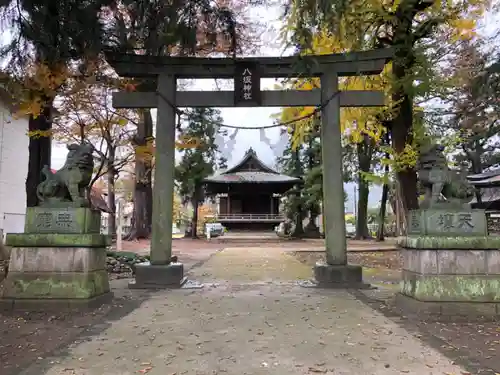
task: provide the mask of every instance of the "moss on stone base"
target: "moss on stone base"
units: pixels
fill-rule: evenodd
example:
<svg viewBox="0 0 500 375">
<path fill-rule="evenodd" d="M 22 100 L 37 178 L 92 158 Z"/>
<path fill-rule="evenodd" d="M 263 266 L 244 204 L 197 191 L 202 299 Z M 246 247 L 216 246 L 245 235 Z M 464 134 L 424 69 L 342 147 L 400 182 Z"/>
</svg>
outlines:
<svg viewBox="0 0 500 375">
<path fill-rule="evenodd" d="M 463 302 L 500 302 L 500 277 L 496 276 L 478 275 L 422 275 L 404 271 L 401 286 L 401 293 L 421 301 Z"/>
<path fill-rule="evenodd" d="M 411 249 L 423 249 L 427 250 L 436 249 L 462 249 L 466 250 L 485 249 L 500 249 L 500 237 L 488 236 L 461 237 L 459 236 L 449 237 L 437 236 L 407 236 L 399 239 L 398 244 L 401 247 Z"/>
<path fill-rule="evenodd" d="M 111 239 L 109 235 L 95 234 L 43 234 L 21 233 L 10 233 L 6 235 L 6 242 L 8 246 L 15 247 L 94 247 L 101 247 L 103 248 L 111 245 Z"/>
<path fill-rule="evenodd" d="M 4 282 L 4 291 L 3 298 L 15 299 L 88 299 L 109 292 L 109 282 L 107 272 L 103 270 L 84 273 L 52 273 L 48 272 L 38 273 L 10 272 Z"/>
</svg>

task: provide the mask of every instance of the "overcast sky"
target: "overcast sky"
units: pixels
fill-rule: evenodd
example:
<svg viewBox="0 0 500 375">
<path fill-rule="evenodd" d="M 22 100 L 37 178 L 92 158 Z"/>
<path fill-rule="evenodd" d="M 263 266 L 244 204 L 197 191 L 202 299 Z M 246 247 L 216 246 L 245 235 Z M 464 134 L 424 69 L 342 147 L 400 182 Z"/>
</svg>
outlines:
<svg viewBox="0 0 500 375">
<path fill-rule="evenodd" d="M 278 38 L 278 31 L 281 25 L 281 10 L 277 8 L 261 8 L 254 11 L 252 16 L 266 23 L 267 29 L 262 38 L 262 47 L 259 53 L 260 56 L 279 56 L 285 54 Z M 272 124 L 273 120 L 271 116 L 279 112 L 280 108 L 270 108 L 261 107 L 257 108 L 220 108 L 225 124 L 246 127 L 264 126 Z M 236 137 L 236 145 L 232 154 L 228 159 L 230 166 L 238 162 L 243 156 L 246 150 L 251 147 L 255 150 L 260 158 L 270 166 L 274 165 L 275 157 L 270 147 L 260 140 L 259 130 L 240 130 Z M 62 166 L 67 152 L 66 147 L 59 145 L 54 145 L 52 156 L 52 167 L 57 169 Z M 197 80 L 187 89 L 194 90 L 218 90 L 214 80 Z M 496 14 L 487 18 L 482 30 L 483 33 L 492 34 L 497 27 L 500 17 Z M 356 188 L 355 184 L 346 184 L 345 188 L 349 198 L 346 207 L 346 211 L 354 211 L 354 196 Z M 378 206 L 381 194 L 381 187 L 373 186 L 370 193 L 369 206 L 374 207 Z M 274 143 L 278 142 L 280 130 L 276 128 L 265 130 L 267 137 Z M 264 89 L 271 89 L 277 82 L 272 79 L 263 79 L 260 86 Z M 222 83 L 223 89 L 228 90 L 232 89 L 231 81 L 226 81 Z M 156 116 L 155 110 L 152 115 Z M 233 130 L 229 130 L 230 135 Z"/>
</svg>

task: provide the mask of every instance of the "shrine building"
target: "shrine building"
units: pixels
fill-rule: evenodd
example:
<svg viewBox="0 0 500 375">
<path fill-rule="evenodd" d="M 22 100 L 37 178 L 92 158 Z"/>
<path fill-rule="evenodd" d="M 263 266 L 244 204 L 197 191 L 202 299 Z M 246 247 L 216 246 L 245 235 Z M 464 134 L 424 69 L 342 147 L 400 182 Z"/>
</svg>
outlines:
<svg viewBox="0 0 500 375">
<path fill-rule="evenodd" d="M 250 147 L 241 161 L 231 168 L 206 178 L 204 182 L 207 196 L 216 198 L 217 211 L 216 220 L 229 229 L 244 230 L 271 230 L 277 225 L 284 220 L 284 213 L 280 212 L 280 197 L 297 183 L 301 183 L 301 179 L 281 174 L 266 165 L 258 157 L 254 150 Z"/>
</svg>

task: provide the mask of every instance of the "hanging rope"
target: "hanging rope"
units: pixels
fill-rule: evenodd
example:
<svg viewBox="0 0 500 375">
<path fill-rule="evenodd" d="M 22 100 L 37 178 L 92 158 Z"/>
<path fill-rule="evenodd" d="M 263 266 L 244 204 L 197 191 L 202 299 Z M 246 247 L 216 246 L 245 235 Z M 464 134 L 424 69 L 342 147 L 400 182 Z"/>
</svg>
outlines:
<svg viewBox="0 0 500 375">
<path fill-rule="evenodd" d="M 335 93 L 331 95 L 328 99 L 317 107 L 316 107 L 314 111 L 309 114 L 305 115 L 286 121 L 264 126 L 254 127 L 244 127 L 232 125 L 222 124 L 216 125 L 224 128 L 234 129 L 245 130 L 255 130 L 275 128 L 280 127 L 292 125 L 300 121 L 304 120 L 313 116 L 318 113 L 330 103 L 330 101 L 340 94 L 340 91 L 336 91 Z M 181 116 L 187 116 L 188 113 L 179 109 L 161 93 L 157 91 L 156 94 L 163 100 L 175 111 L 178 116 L 177 127 L 179 130 Z"/>
</svg>

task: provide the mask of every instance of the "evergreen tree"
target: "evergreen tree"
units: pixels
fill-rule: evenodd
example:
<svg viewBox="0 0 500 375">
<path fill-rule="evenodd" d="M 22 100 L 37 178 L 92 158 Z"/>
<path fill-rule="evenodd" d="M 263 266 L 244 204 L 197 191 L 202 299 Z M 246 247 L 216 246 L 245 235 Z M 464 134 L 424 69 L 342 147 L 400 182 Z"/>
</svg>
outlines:
<svg viewBox="0 0 500 375">
<path fill-rule="evenodd" d="M 305 203 L 305 207 L 309 213 L 309 220 L 305 231 L 308 236 L 314 236 L 319 235 L 319 229 L 316 224 L 316 219 L 320 213 L 320 203 L 322 200 L 322 177 L 321 144 L 319 136 L 319 126 L 320 119 L 316 117 L 315 121 L 317 126 L 314 130 L 310 132 L 307 138 L 304 153 L 304 165 L 306 169 L 304 177 L 303 195 Z"/>
<path fill-rule="evenodd" d="M 66 68 L 69 62 L 95 57 L 101 50 L 102 41 L 106 39 L 101 12 L 104 7 L 112 5 L 115 0 L 96 0 L 92 1 L 66 0 L 0 0 L 0 16 L 1 20 L 10 30 L 13 35 L 11 42 L 0 49 L 0 56 L 8 58 L 9 73 L 19 80 L 23 79 L 27 67 L 34 62 L 35 67 L 43 65 L 56 77 Z M 54 110 L 53 103 L 58 88 L 54 90 L 42 90 L 33 94 L 40 102 L 40 113 L 32 113 L 29 118 L 29 129 L 30 135 L 29 146 L 29 163 L 26 183 L 27 207 L 38 205 L 36 189 L 41 180 L 40 172 L 44 165 L 50 166 L 51 156 L 51 142 L 50 135 Z"/>
<path fill-rule="evenodd" d="M 305 206 L 305 201 L 302 193 L 303 191 L 303 184 L 297 184 L 286 193 L 286 202 L 284 208 L 286 218 L 294 224 L 294 228 L 292 234 L 295 237 L 302 237 L 304 234 L 304 230 L 302 222 L 306 215 Z M 302 158 L 303 147 L 299 146 L 295 150 L 292 146 L 290 137 L 290 142 L 283 152 L 283 155 L 278 159 L 277 163 L 282 173 L 295 177 L 303 178 L 304 172 Z"/>
<path fill-rule="evenodd" d="M 189 149 L 181 150 L 182 158 L 175 171 L 175 178 L 178 184 L 179 192 L 184 203 L 190 202 L 193 208 L 193 214 L 191 226 L 191 237 L 197 238 L 198 210 L 199 205 L 205 198 L 203 186 L 203 180 L 215 172 L 215 166 L 220 162 L 226 160 L 220 157 L 215 140 L 216 135 L 220 130 L 220 126 L 223 122 L 220 111 L 212 108 L 195 108 L 187 112 L 187 123 L 183 128 L 182 132 L 184 136 L 200 139 L 201 143 L 198 147 Z"/>
<path fill-rule="evenodd" d="M 114 12 L 110 19 L 111 43 L 119 52 L 136 53 L 158 56 L 201 56 L 214 52 L 232 54 L 251 43 L 251 23 L 242 21 L 237 15 L 246 9 L 246 5 L 234 0 L 215 2 L 208 0 L 195 0 L 184 2 L 121 0 L 125 6 Z M 132 226 L 126 237 L 127 240 L 150 237 L 152 213 L 152 158 L 145 158 L 138 155 L 135 161 L 136 186 L 134 192 L 134 208 Z M 150 109 L 140 109 L 139 114 L 140 120 L 137 127 L 137 133 L 133 140 L 138 149 L 152 147 L 153 131 L 153 123 Z M 141 79 L 141 84 L 137 86 L 137 91 L 151 91 L 151 87 L 155 87 L 157 83 Z"/>
</svg>

